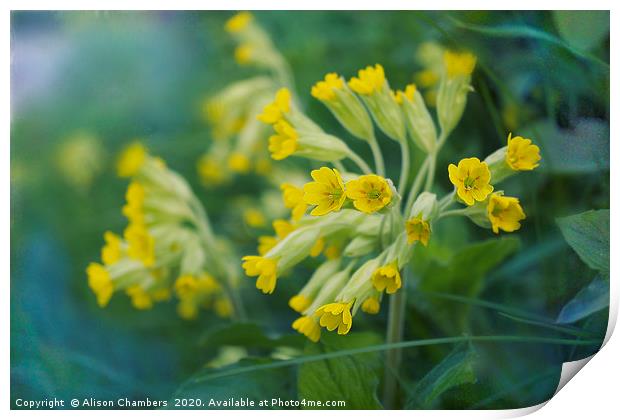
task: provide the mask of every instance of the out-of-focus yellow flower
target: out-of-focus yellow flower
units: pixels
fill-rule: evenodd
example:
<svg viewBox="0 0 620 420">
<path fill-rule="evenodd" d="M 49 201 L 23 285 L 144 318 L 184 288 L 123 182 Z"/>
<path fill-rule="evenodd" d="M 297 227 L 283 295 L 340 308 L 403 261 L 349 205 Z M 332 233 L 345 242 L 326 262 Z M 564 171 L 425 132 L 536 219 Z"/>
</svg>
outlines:
<svg viewBox="0 0 620 420">
<path fill-rule="evenodd" d="M 132 223 L 124 230 L 124 237 L 128 244 L 127 255 L 131 258 L 141 261 L 147 267 L 153 266 L 155 262 L 154 243 L 154 238 L 150 235 L 145 226 L 141 224 Z"/>
<path fill-rule="evenodd" d="M 251 62 L 253 55 L 253 50 L 251 46 L 247 44 L 242 44 L 235 48 L 234 53 L 234 57 L 236 61 L 239 65 L 245 65 Z"/>
<path fill-rule="evenodd" d="M 290 299 L 288 303 L 291 308 L 300 313 L 304 312 L 310 305 L 312 302 L 309 298 L 303 295 L 299 294 L 294 296 Z"/>
<path fill-rule="evenodd" d="M 313 246 L 310 251 L 310 256 L 312 257 L 316 257 L 321 254 L 325 246 L 325 241 L 322 237 L 317 240 Z"/>
<path fill-rule="evenodd" d="M 338 74 L 334 73 L 328 73 L 325 77 L 323 81 L 319 81 L 312 87 L 311 91 L 311 95 L 316 98 L 320 100 L 328 101 L 333 100 L 336 96 L 333 90 L 343 89 L 344 85 L 343 81 Z"/>
<path fill-rule="evenodd" d="M 217 185 L 222 183 L 226 178 L 225 174 L 225 170 L 219 162 L 218 160 L 211 156 L 204 154 L 199 160 L 197 164 L 197 170 L 203 184 L 208 185 Z"/>
<path fill-rule="evenodd" d="M 341 302 L 337 302 L 321 306 L 321 307 L 316 310 L 315 315 L 319 317 L 319 325 L 328 329 L 328 331 L 332 331 L 336 329 L 339 335 L 345 335 L 350 331 L 352 324 L 352 316 L 350 311 L 353 302 L 345 303 Z"/>
<path fill-rule="evenodd" d="M 120 260 L 122 256 L 121 243 L 121 238 L 117 235 L 110 231 L 106 231 L 104 234 L 105 245 L 101 250 L 101 258 L 102 262 L 106 265 L 111 265 Z"/>
<path fill-rule="evenodd" d="M 384 178 L 373 174 L 368 175 L 364 175 L 355 180 L 348 181 L 346 185 L 346 196 L 353 200 L 353 204 L 356 209 L 365 213 L 372 213 L 380 210 L 391 202 L 392 196 L 392 192 L 388 183 Z"/>
<path fill-rule="evenodd" d="M 258 239 L 259 244 L 258 247 L 258 252 L 260 256 L 264 255 L 270 250 L 277 245 L 278 241 L 278 238 L 273 236 L 260 236 Z"/>
<path fill-rule="evenodd" d="M 316 318 L 311 316 L 303 316 L 293 321 L 292 328 L 304 335 L 309 339 L 314 342 L 318 342 L 320 338 L 321 334 L 321 330 Z"/>
<path fill-rule="evenodd" d="M 525 219 L 526 216 L 517 198 L 503 196 L 499 193 L 495 193 L 491 195 L 487 208 L 487 213 L 494 233 L 498 234 L 500 229 L 506 232 L 513 232 L 519 229 L 521 225 L 520 221 Z"/>
<path fill-rule="evenodd" d="M 353 91 L 361 95 L 370 95 L 381 90 L 383 88 L 385 81 L 385 75 L 383 67 L 379 64 L 377 64 L 373 67 L 368 65 L 365 69 L 359 70 L 358 77 L 352 77 L 348 83 Z"/>
<path fill-rule="evenodd" d="M 419 241 L 425 246 L 427 247 L 430 236 L 431 231 L 430 226 L 421 216 L 417 216 L 410 219 L 406 222 L 406 228 L 408 243 L 412 244 Z"/>
<path fill-rule="evenodd" d="M 469 206 L 473 205 L 477 201 L 484 201 L 488 195 L 493 191 L 493 186 L 489 184 L 491 175 L 487 164 L 474 157 L 462 159 L 458 164 L 458 168 L 455 164 L 450 164 L 448 168 L 449 178 L 453 185 L 456 187 L 458 196 Z"/>
<path fill-rule="evenodd" d="M 229 19 L 227 21 L 225 24 L 225 29 L 230 33 L 236 33 L 240 32 L 246 28 L 250 23 L 253 19 L 252 14 L 246 11 L 242 12 L 239 12 Z"/>
<path fill-rule="evenodd" d="M 513 137 L 509 133 L 508 140 L 508 144 L 506 156 L 506 162 L 511 169 L 518 171 L 532 170 L 539 166 L 540 156 L 540 148 L 531 142 L 533 141 L 519 136 Z"/>
<path fill-rule="evenodd" d="M 138 181 L 132 181 L 127 188 L 126 197 L 126 204 L 122 207 L 122 212 L 132 224 L 144 224 L 144 213 L 143 208 L 145 196 L 145 189 Z"/>
<path fill-rule="evenodd" d="M 287 208 L 291 209 L 292 213 L 292 219 L 297 221 L 303 217 L 307 208 L 307 205 L 303 198 L 304 197 L 304 193 L 303 189 L 288 183 L 284 183 L 279 186 L 283 195 L 283 199 L 284 203 Z"/>
<path fill-rule="evenodd" d="M 295 226 L 290 222 L 286 220 L 282 219 L 277 219 L 273 221 L 272 225 L 277 236 L 281 240 L 283 239 L 295 230 Z"/>
<path fill-rule="evenodd" d="M 394 93 L 394 98 L 399 105 L 402 105 L 405 97 L 411 101 L 413 100 L 415 92 L 416 92 L 416 85 L 414 84 L 408 84 L 405 89 L 404 91 L 400 90 L 399 90 Z"/>
<path fill-rule="evenodd" d="M 247 208 L 243 213 L 243 218 L 246 224 L 251 227 L 256 228 L 265 226 L 266 222 L 266 218 L 260 210 L 256 208 Z"/>
<path fill-rule="evenodd" d="M 380 292 L 384 291 L 389 294 L 393 294 L 400 288 L 402 283 L 400 274 L 398 268 L 395 263 L 392 263 L 387 265 L 380 267 L 373 272 L 372 277 L 372 283 L 376 290 Z"/>
<path fill-rule="evenodd" d="M 140 142 L 134 142 L 125 148 L 121 153 L 117 162 L 117 173 L 119 177 L 130 177 L 136 175 L 146 161 L 147 157 L 147 150 Z"/>
<path fill-rule="evenodd" d="M 431 69 L 427 69 L 418 72 L 413 76 L 417 84 L 424 88 L 428 88 L 433 86 L 437 84 L 440 78 L 439 74 L 435 71 Z"/>
<path fill-rule="evenodd" d="M 444 52 L 444 63 L 448 77 L 453 78 L 459 76 L 467 76 L 472 74 L 476 64 L 476 57 L 470 53 L 459 53 L 448 51 Z"/>
<path fill-rule="evenodd" d="M 189 300 L 180 300 L 177 306 L 177 312 L 180 317 L 186 320 L 192 320 L 197 318 L 198 312 L 198 307 L 193 301 Z"/>
<path fill-rule="evenodd" d="M 114 287 L 109 273 L 105 267 L 97 263 L 90 263 L 86 270 L 88 278 L 88 282 L 89 286 L 96 296 L 98 305 L 101 307 L 105 307 L 108 303 L 114 291 Z"/>
<path fill-rule="evenodd" d="M 130 297 L 132 304 L 136 309 L 141 310 L 145 310 L 153 308 L 153 302 L 151 298 L 147 292 L 140 285 L 136 285 L 130 287 L 126 289 L 126 294 Z"/>
<path fill-rule="evenodd" d="M 228 161 L 228 167 L 233 171 L 238 173 L 245 174 L 249 172 L 251 167 L 251 163 L 247 156 L 241 153 L 235 152 L 229 156 Z"/>
<path fill-rule="evenodd" d="M 274 102 L 270 103 L 263 109 L 263 113 L 258 116 L 259 120 L 267 124 L 274 124 L 280 120 L 284 116 L 282 115 L 290 112 L 290 108 L 291 96 L 290 91 L 286 88 L 282 88 L 277 91 Z"/>
<path fill-rule="evenodd" d="M 326 167 L 321 167 L 320 169 L 311 171 L 311 176 L 315 181 L 307 183 L 303 186 L 304 194 L 303 200 L 308 204 L 317 206 L 309 213 L 314 216 L 321 216 L 334 211 L 339 211 L 346 200 L 345 187 L 339 172 L 335 169 L 331 169 Z"/>
<path fill-rule="evenodd" d="M 243 262 L 242 266 L 246 274 L 251 277 L 258 276 L 256 283 L 256 287 L 264 293 L 269 294 L 273 293 L 277 282 L 277 273 L 276 269 L 277 265 L 277 261 L 274 259 L 258 256 L 246 256 L 242 258 Z"/>
<path fill-rule="evenodd" d="M 282 160 L 293 154 L 298 149 L 298 135 L 295 129 L 290 124 L 283 120 L 280 120 L 272 126 L 277 133 L 269 137 L 269 144 L 268 148 L 271 153 L 271 157 L 275 160 Z"/>
<path fill-rule="evenodd" d="M 362 311 L 369 314 L 375 314 L 379 313 L 380 309 L 380 303 L 379 301 L 376 297 L 372 296 L 364 300 L 361 307 Z"/>
</svg>

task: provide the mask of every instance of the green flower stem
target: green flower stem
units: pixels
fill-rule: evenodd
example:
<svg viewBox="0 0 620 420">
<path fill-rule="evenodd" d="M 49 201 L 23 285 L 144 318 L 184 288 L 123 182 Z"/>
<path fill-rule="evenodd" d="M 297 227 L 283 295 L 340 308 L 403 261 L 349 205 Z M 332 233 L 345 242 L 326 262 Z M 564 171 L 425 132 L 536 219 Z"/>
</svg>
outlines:
<svg viewBox="0 0 620 420">
<path fill-rule="evenodd" d="M 371 174 L 372 172 L 371 168 L 370 168 L 362 158 L 353 151 L 349 149 L 349 154 L 348 156 L 359 168 L 364 174 Z"/>
<path fill-rule="evenodd" d="M 454 197 L 454 192 L 451 192 L 442 197 L 438 203 L 438 209 L 440 212 L 444 210 L 449 207 L 449 206 L 455 202 Z"/>
<path fill-rule="evenodd" d="M 376 170 L 378 175 L 385 177 L 385 166 L 383 156 L 375 136 L 373 132 L 367 140 L 372 152 Z"/>
<path fill-rule="evenodd" d="M 429 155 L 428 177 L 427 175 L 426 182 L 424 187 L 424 191 L 430 191 L 433 185 L 436 169 L 437 151 L 436 151 Z"/>
<path fill-rule="evenodd" d="M 402 197 L 407 184 L 408 177 L 409 173 L 410 163 L 410 156 L 408 144 L 406 138 L 400 141 L 401 155 L 402 162 L 401 163 L 401 170 L 399 179 L 398 190 L 399 195 Z"/>
<path fill-rule="evenodd" d="M 462 209 L 448 210 L 443 212 L 439 214 L 439 215 L 436 219 L 436 221 L 446 217 L 459 216 L 465 216 L 468 209 L 469 208 L 460 208 Z"/>
<path fill-rule="evenodd" d="M 422 164 L 417 174 L 409 194 L 404 210 L 405 217 L 409 217 L 410 210 L 412 206 L 420 191 L 421 187 L 426 175 L 429 163 L 429 157 L 427 157 Z"/>
</svg>

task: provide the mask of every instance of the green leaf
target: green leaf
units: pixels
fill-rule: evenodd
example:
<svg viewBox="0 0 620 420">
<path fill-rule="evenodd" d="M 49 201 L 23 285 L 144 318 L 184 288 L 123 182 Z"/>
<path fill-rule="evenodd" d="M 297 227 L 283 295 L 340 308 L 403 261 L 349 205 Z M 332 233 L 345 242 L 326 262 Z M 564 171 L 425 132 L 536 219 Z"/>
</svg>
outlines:
<svg viewBox="0 0 620 420">
<path fill-rule="evenodd" d="M 316 401 L 337 401 L 341 400 L 346 402 L 344 409 L 377 409 L 382 408 L 376 394 L 382 366 L 381 352 L 367 353 L 340 357 L 303 364 L 300 368 L 298 377 L 299 399 L 304 399 Z M 358 333 L 342 336 L 334 334 L 324 333 L 319 343 L 308 345 L 307 354 L 312 355 L 320 354 L 363 347 L 381 343 L 381 339 L 378 335 L 370 333 Z"/>
<path fill-rule="evenodd" d="M 610 17 L 609 11 L 603 10 L 594 10 L 586 11 L 557 10 L 552 12 L 554 21 L 560 35 L 565 40 L 573 47 L 580 50 L 589 50 L 601 43 L 609 33 Z"/>
<path fill-rule="evenodd" d="M 610 285 L 608 280 L 604 280 L 598 277 L 577 293 L 562 309 L 557 319 L 557 323 L 564 324 L 568 324 L 573 323 L 582 319 L 609 306 L 610 299 L 609 290 Z"/>
<path fill-rule="evenodd" d="M 564 237 L 568 243 L 585 263 L 592 269 L 600 271 L 604 276 L 609 277 L 610 263 L 610 210 L 592 210 L 578 214 L 556 219 L 556 221 Z"/>
<path fill-rule="evenodd" d="M 406 409 L 426 409 L 433 408 L 442 394 L 451 389 L 466 384 L 476 383 L 476 376 L 474 370 L 475 361 L 477 356 L 474 350 L 468 345 L 459 345 L 445 358 L 421 379 L 409 394 L 406 404 Z"/>
</svg>

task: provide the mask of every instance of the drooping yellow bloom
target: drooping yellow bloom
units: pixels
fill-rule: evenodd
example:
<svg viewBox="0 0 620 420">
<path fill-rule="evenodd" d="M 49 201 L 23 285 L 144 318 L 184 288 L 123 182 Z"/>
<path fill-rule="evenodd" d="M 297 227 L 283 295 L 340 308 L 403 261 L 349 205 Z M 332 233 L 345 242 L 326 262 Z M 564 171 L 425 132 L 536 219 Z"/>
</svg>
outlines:
<svg viewBox="0 0 620 420">
<path fill-rule="evenodd" d="M 197 170 L 203 184 L 208 185 L 217 185 L 222 183 L 226 178 L 224 169 L 218 160 L 211 156 L 204 154 L 199 160 L 197 164 Z"/>
<path fill-rule="evenodd" d="M 197 278 L 192 275 L 185 274 L 178 277 L 174 285 L 174 290 L 177 295 L 181 300 L 185 300 L 191 298 L 195 294 L 198 289 L 198 282 Z"/>
<path fill-rule="evenodd" d="M 506 156 L 506 162 L 511 169 L 518 171 L 532 170 L 539 166 L 540 156 L 540 148 L 531 142 L 533 141 L 519 136 L 513 137 L 509 133 L 508 140 L 508 144 Z"/>
<path fill-rule="evenodd" d="M 277 133 L 269 137 L 269 144 L 268 149 L 271 153 L 271 157 L 275 160 L 282 160 L 293 154 L 298 149 L 298 134 L 294 128 L 284 120 L 279 120 L 272 126 Z"/>
<path fill-rule="evenodd" d="M 258 239 L 259 244 L 258 247 L 258 252 L 260 256 L 264 255 L 270 250 L 277 245 L 278 241 L 278 238 L 273 236 L 260 236 Z"/>
<path fill-rule="evenodd" d="M 421 216 L 417 216 L 410 219 L 406 222 L 406 228 L 408 243 L 412 244 L 419 241 L 425 246 L 427 247 L 430 236 L 431 231 L 430 226 Z"/>
<path fill-rule="evenodd" d="M 284 183 L 279 187 L 282 191 L 283 195 L 283 200 L 286 207 L 292 210 L 292 219 L 296 221 L 302 218 L 307 208 L 307 205 L 303 198 L 304 194 L 303 189 L 288 183 Z"/>
<path fill-rule="evenodd" d="M 400 90 L 396 91 L 393 95 L 394 95 L 394 98 L 399 105 L 403 104 L 405 98 L 410 99 L 408 100 L 413 100 L 415 92 L 416 92 L 416 85 L 414 84 L 411 84 L 407 85 L 404 91 Z"/>
<path fill-rule="evenodd" d="M 251 62 L 253 55 L 253 50 L 251 46 L 247 44 L 242 44 L 235 48 L 234 53 L 234 57 L 236 62 L 240 65 L 245 65 Z"/>
<path fill-rule="evenodd" d="M 449 178 L 453 185 L 456 187 L 458 196 L 469 206 L 473 205 L 475 201 L 484 201 L 488 195 L 493 191 L 493 186 L 489 184 L 491 175 L 488 166 L 485 162 L 480 162 L 479 158 L 465 158 L 458 163 L 458 167 L 451 163 L 448 168 Z"/>
<path fill-rule="evenodd" d="M 319 325 L 326 328 L 330 331 L 337 329 L 339 335 L 345 335 L 350 331 L 352 324 L 352 316 L 350 311 L 353 301 L 347 303 L 339 302 L 327 304 L 322 306 L 316 310 L 315 315 L 319 317 Z"/>
<path fill-rule="evenodd" d="M 362 311 L 369 314 L 375 314 L 379 313 L 380 309 L 380 303 L 379 301 L 376 297 L 372 296 L 364 300 L 361 307 Z"/>
<path fill-rule="evenodd" d="M 424 88 L 433 87 L 439 80 L 439 74 L 435 71 L 431 69 L 427 69 L 416 73 L 414 77 L 417 83 Z"/>
<path fill-rule="evenodd" d="M 145 189 L 138 181 L 132 181 L 129 185 L 126 192 L 126 204 L 122 207 L 122 212 L 132 224 L 144 224 L 144 214 L 143 207 L 145 196 Z"/>
<path fill-rule="evenodd" d="M 457 76 L 469 76 L 473 71 L 476 64 L 476 57 L 470 53 L 459 53 L 448 51 L 444 52 L 444 63 L 448 77 L 453 78 Z"/>
<path fill-rule="evenodd" d="M 117 173 L 119 177 L 130 177 L 137 174 L 147 159 L 147 150 L 140 142 L 134 142 L 128 146 L 122 151 L 117 163 Z"/>
<path fill-rule="evenodd" d="M 310 250 L 310 253 L 309 253 L 311 257 L 316 257 L 321 254 L 325 246 L 325 242 L 324 238 L 321 237 L 317 239 L 317 240 L 313 246 Z"/>
<path fill-rule="evenodd" d="M 304 316 L 295 320 L 292 325 L 292 328 L 304 335 L 309 339 L 314 342 L 318 342 L 320 338 L 321 334 L 320 326 L 315 318 L 310 316 Z"/>
<path fill-rule="evenodd" d="M 381 90 L 385 83 L 385 76 L 383 67 L 379 64 L 377 64 L 373 67 L 368 65 L 365 69 L 358 71 L 358 77 L 352 77 L 348 83 L 350 88 L 355 92 L 361 95 L 370 95 Z"/>
<path fill-rule="evenodd" d="M 125 229 L 124 236 L 128 244 L 127 255 L 132 258 L 141 261 L 146 267 L 150 267 L 154 265 L 155 261 L 154 246 L 155 248 L 154 239 L 149 233 L 145 226 L 141 224 L 132 223 Z"/>
<path fill-rule="evenodd" d="M 277 236 L 279 240 L 283 239 L 296 229 L 295 225 L 288 221 L 283 219 L 277 219 L 273 221 L 272 225 Z"/>
<path fill-rule="evenodd" d="M 364 175 L 355 180 L 348 181 L 346 185 L 346 196 L 353 200 L 353 205 L 358 210 L 367 213 L 372 213 L 380 210 L 391 202 L 392 196 L 392 192 L 388 183 L 384 178 L 373 174 L 368 175 Z"/>
<path fill-rule="evenodd" d="M 238 173 L 245 174 L 250 171 L 251 165 L 250 161 L 247 156 L 241 153 L 235 152 L 230 155 L 228 159 L 228 167 L 233 171 Z"/>
<path fill-rule="evenodd" d="M 136 309 L 141 310 L 145 310 L 153 308 L 153 302 L 151 298 L 147 292 L 140 285 L 136 285 L 130 287 L 126 289 L 126 293 L 131 299 L 132 304 Z"/>
<path fill-rule="evenodd" d="M 386 293 L 391 294 L 395 293 L 401 287 L 402 283 L 400 274 L 398 268 L 395 263 L 391 263 L 375 270 L 372 276 L 372 283 L 376 290 L 380 292 L 386 291 Z"/>
<path fill-rule="evenodd" d="M 177 312 L 180 317 L 186 320 L 192 320 L 197 318 L 198 312 L 198 308 L 196 304 L 191 300 L 180 300 L 177 306 Z"/>
<path fill-rule="evenodd" d="M 304 311 L 309 307 L 312 302 L 309 298 L 303 295 L 295 295 L 290 299 L 288 303 L 291 308 L 300 313 Z"/>
<path fill-rule="evenodd" d="M 273 124 L 280 120 L 284 115 L 290 111 L 290 106 L 291 96 L 290 91 L 286 88 L 282 88 L 277 91 L 274 102 L 270 103 L 263 109 L 263 113 L 258 116 L 259 120 L 267 124 Z"/>
<path fill-rule="evenodd" d="M 108 303 L 114 291 L 114 287 L 109 273 L 103 265 L 96 263 L 90 263 L 86 270 L 88 278 L 88 282 L 89 286 L 96 296 L 98 305 L 101 307 L 105 307 Z"/>
<path fill-rule="evenodd" d="M 102 262 L 106 265 L 110 265 L 115 263 L 120 259 L 122 255 L 121 244 L 121 238 L 117 235 L 107 230 L 104 234 L 105 245 L 101 250 L 101 258 Z"/>
<path fill-rule="evenodd" d="M 336 96 L 334 90 L 342 89 L 344 86 L 343 80 L 341 78 L 337 73 L 328 73 L 323 80 L 318 82 L 312 87 L 311 91 L 311 95 L 316 98 L 323 101 L 328 101 L 333 100 Z"/>
<path fill-rule="evenodd" d="M 244 11 L 245 12 L 240 12 L 236 14 L 228 20 L 225 24 L 225 29 L 230 33 L 237 33 L 245 29 L 252 20 L 253 18 L 252 14 L 248 12 Z"/>
<path fill-rule="evenodd" d="M 321 169 L 311 171 L 311 176 L 315 182 L 306 183 L 303 188 L 304 194 L 303 199 L 307 204 L 317 206 L 309 213 L 314 216 L 321 216 L 329 213 L 333 211 L 339 211 L 346 200 L 345 187 L 342 178 L 337 170 L 324 167 L 319 168 Z"/>
<path fill-rule="evenodd" d="M 495 193 L 491 195 L 487 208 L 488 217 L 492 225 L 493 232 L 498 234 L 500 229 L 506 232 L 512 232 L 518 230 L 521 226 L 520 221 L 525 219 L 526 216 L 517 198 L 513 197 L 507 197 L 503 196 L 499 193 Z"/>
<path fill-rule="evenodd" d="M 248 226 L 256 228 L 265 226 L 266 222 L 265 216 L 263 214 L 259 209 L 255 208 L 247 208 L 243 213 L 243 218 L 245 222 Z"/>
<path fill-rule="evenodd" d="M 246 274 L 251 277 L 258 276 L 256 283 L 256 287 L 264 293 L 269 294 L 273 293 L 276 286 L 277 278 L 277 273 L 276 269 L 277 265 L 277 260 L 259 256 L 246 256 L 242 258 L 243 262 L 242 266 Z"/>
<path fill-rule="evenodd" d="M 215 300 L 214 305 L 214 310 L 217 315 L 222 318 L 228 318 L 232 315 L 233 311 L 233 306 L 228 298 L 221 297 Z"/>
</svg>

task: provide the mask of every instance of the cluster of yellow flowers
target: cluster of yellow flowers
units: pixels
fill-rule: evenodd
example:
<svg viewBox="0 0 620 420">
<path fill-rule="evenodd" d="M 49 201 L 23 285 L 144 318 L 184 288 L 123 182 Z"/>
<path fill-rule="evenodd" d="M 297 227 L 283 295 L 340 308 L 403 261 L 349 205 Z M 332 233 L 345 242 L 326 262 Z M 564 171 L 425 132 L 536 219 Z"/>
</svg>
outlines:
<svg viewBox="0 0 620 420">
<path fill-rule="evenodd" d="M 282 160 L 290 156 L 298 156 L 331 163 L 333 167 L 323 166 L 310 172 L 311 181 L 302 186 L 286 183 L 281 185 L 284 204 L 291 212 L 291 219 L 274 221 L 275 236 L 259 238 L 259 255 L 244 256 L 242 266 L 248 276 L 257 276 L 256 285 L 263 293 L 273 293 L 279 277 L 307 257 L 319 257 L 329 244 L 330 251 L 302 289 L 288 303 L 300 316 L 291 326 L 314 342 L 320 339 L 321 327 L 347 335 L 358 311 L 374 314 L 379 313 L 383 294 L 400 294 L 407 283 L 403 272 L 417 243 L 427 246 L 432 236 L 432 225 L 444 217 L 461 215 L 494 232 L 517 230 L 525 216 L 518 199 L 494 190 L 495 185 L 516 172 L 535 169 L 540 159 L 539 148 L 528 139 L 509 135 L 508 144 L 482 161 L 474 157 L 449 165 L 448 176 L 455 190 L 440 199 L 432 192 L 438 153 L 462 117 L 466 104 L 476 60 L 472 54 L 446 51 L 443 56 L 436 96 L 437 126 L 416 86 L 412 84 L 399 91 L 391 90 L 382 65 L 368 66 L 348 81 L 332 72 L 312 87 L 311 94 L 329 109 L 345 129 L 356 138 L 367 142 L 373 154 L 374 165 L 370 165 L 350 150 L 344 141 L 326 133 L 299 109 L 287 88 L 279 89 L 257 118 L 273 127 L 274 133 L 269 139 L 268 149 L 273 159 Z M 389 138 L 399 143 L 402 152 L 401 172 L 396 188 L 391 179 L 386 178 L 382 154 L 375 136 L 374 125 Z M 417 173 L 411 174 L 409 163 L 410 146 L 414 146 L 426 156 Z M 356 164 L 355 170 L 346 170 L 346 158 Z M 451 205 L 464 202 L 466 208 L 450 210 Z"/>
<path fill-rule="evenodd" d="M 155 302 L 169 300 L 174 292 L 179 299 L 178 312 L 181 317 L 191 319 L 197 317 L 200 308 L 213 308 L 218 315 L 229 318 L 233 313 L 233 303 L 231 295 L 235 286 L 231 281 L 236 278 L 233 264 L 226 265 L 226 260 L 230 261 L 232 257 L 226 255 L 221 243 L 214 237 L 202 207 L 183 178 L 169 169 L 161 159 L 150 155 L 141 143 L 135 141 L 125 149 L 118 160 L 117 171 L 119 176 L 130 179 L 122 212 L 129 222 L 121 237 L 107 230 L 104 235 L 105 244 L 101 251 L 101 263 L 92 262 L 87 268 L 88 283 L 101 307 L 106 307 L 115 291 L 123 290 L 129 296 L 134 307 L 138 309 L 150 309 Z"/>
</svg>

